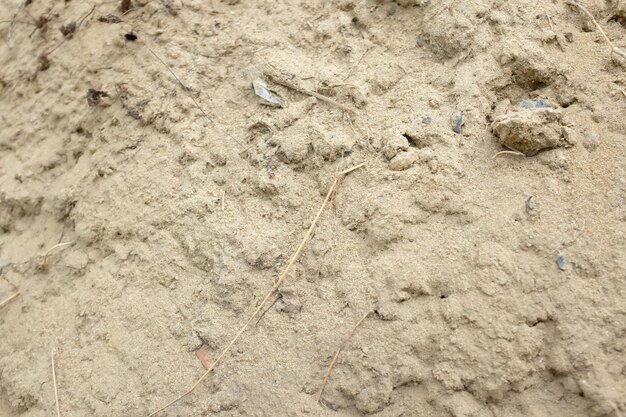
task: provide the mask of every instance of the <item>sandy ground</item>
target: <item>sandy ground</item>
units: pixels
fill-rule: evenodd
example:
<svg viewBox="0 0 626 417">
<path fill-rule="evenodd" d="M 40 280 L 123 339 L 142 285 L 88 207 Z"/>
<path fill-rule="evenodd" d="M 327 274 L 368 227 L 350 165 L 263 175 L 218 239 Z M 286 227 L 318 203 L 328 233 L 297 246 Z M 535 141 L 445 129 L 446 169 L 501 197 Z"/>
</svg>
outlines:
<svg viewBox="0 0 626 417">
<path fill-rule="evenodd" d="M 0 307 L 0 417 L 56 416 L 50 353 L 54 349 L 62 416 L 145 416 L 189 388 L 204 371 L 201 362 L 215 359 L 269 290 L 304 235 L 337 172 L 365 161 L 365 166 L 345 178 L 293 270 L 264 314 L 196 391 L 159 415 L 168 416 L 626 416 L 626 68 L 582 12 L 563 1 L 433 0 L 429 2 L 134 0 L 125 14 L 117 1 L 95 2 L 48 0 L 3 0 L 0 5 L 0 269 L 0 302 L 18 291 L 19 295 Z M 284 108 L 270 107 L 254 94 L 248 75 L 250 65 L 354 109 L 350 111 L 265 80 L 284 103 Z M 584 0 L 617 48 L 626 48 L 626 1 Z M 333 354 L 366 311 L 373 311 L 346 343 L 319 404 L 316 397 Z M 183 81 L 183 89 L 164 63 Z"/>
</svg>

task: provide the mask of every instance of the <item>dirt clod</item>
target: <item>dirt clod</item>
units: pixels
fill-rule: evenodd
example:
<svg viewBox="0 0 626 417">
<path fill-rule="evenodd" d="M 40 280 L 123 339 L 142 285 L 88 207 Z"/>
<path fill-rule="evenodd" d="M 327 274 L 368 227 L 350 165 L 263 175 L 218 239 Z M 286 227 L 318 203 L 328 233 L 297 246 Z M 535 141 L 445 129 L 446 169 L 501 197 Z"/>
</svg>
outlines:
<svg viewBox="0 0 626 417">
<path fill-rule="evenodd" d="M 524 110 L 513 111 L 506 114 L 495 119 L 492 124 L 492 128 L 494 132 L 498 137 L 503 145 L 513 150 L 521 152 L 529 156 L 534 155 L 543 150 L 555 148 L 563 145 L 562 128 L 560 124 L 560 112 L 552 109 L 522 109 Z"/>
<path fill-rule="evenodd" d="M 415 156 L 413 152 L 407 151 L 402 151 L 397 154 L 390 160 L 389 164 L 389 168 L 393 171 L 402 171 L 408 169 L 413 164 L 415 160 Z"/>
</svg>

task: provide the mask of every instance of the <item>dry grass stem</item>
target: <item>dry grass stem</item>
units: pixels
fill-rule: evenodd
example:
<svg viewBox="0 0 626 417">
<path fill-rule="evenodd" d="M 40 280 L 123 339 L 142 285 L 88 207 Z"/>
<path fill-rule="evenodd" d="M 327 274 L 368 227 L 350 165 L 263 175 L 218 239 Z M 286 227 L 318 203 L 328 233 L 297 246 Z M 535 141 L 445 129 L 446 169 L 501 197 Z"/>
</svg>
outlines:
<svg viewBox="0 0 626 417">
<path fill-rule="evenodd" d="M 185 392 L 170 402 L 148 415 L 148 417 L 154 416 L 176 403 L 194 391 L 209 375 L 212 371 L 223 359 L 241 337 L 252 322 L 263 309 L 271 297 L 278 289 L 288 275 L 293 266 L 300 257 L 308 241 L 312 236 L 316 226 L 321 216 L 344 177 L 350 173 L 364 166 L 364 162 L 351 168 L 344 170 L 336 176 L 334 181 L 321 205 L 315 217 L 300 244 L 291 257 L 288 263 L 274 284 L 261 302 L 233 338 L 223 350 L 217 358 L 199 379 Z"/>
<path fill-rule="evenodd" d="M 269 80 L 275 83 L 294 90 L 303 94 L 315 97 L 320 100 L 325 102 L 342 110 L 351 114 L 357 114 L 356 110 L 344 105 L 337 102 L 328 97 L 318 93 L 298 86 L 278 76 L 268 72 L 264 72 L 264 75 L 268 77 Z"/>
<path fill-rule="evenodd" d="M 52 251 L 58 248 L 66 247 L 75 243 L 74 241 L 69 241 L 71 242 L 67 242 L 59 243 L 49 248 L 43 256 L 42 266 L 44 270 L 47 269 L 48 265 L 48 258 Z"/>
<path fill-rule="evenodd" d="M 44 255 L 44 258 L 48 257 L 52 251 L 58 248 L 59 248 L 74 244 L 76 242 L 72 241 L 67 242 L 59 243 L 55 245 L 48 249 Z"/>
<path fill-rule="evenodd" d="M 0 303 L 0 307 L 1 307 L 8 303 L 13 299 L 20 295 L 20 292 L 18 291 L 10 296 L 6 299 L 1 302 Z"/>
<path fill-rule="evenodd" d="M 59 406 L 58 393 L 56 377 L 55 363 L 54 354 L 54 350 L 51 350 L 52 375 L 53 381 L 54 393 L 57 417 L 60 417 L 61 415 Z"/>
<path fill-rule="evenodd" d="M 512 155 L 526 157 L 526 156 L 524 153 L 516 151 L 505 150 L 497 153 L 494 156 L 493 155 L 491 159 L 494 159 L 502 155 Z"/>
<path fill-rule="evenodd" d="M 318 396 L 317 401 L 320 402 L 323 394 L 323 391 L 329 379 L 337 360 L 340 353 L 343 349 L 347 343 L 352 337 L 359 326 L 368 316 L 372 312 L 370 310 L 360 319 L 352 329 L 334 355 L 328 368 L 320 389 Z"/>
</svg>

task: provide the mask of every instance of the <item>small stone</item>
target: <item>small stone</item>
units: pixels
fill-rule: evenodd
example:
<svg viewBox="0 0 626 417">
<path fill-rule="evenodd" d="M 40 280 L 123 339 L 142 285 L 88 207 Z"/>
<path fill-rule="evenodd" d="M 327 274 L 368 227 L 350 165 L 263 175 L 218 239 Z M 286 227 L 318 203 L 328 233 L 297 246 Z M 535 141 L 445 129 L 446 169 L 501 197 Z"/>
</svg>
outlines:
<svg viewBox="0 0 626 417">
<path fill-rule="evenodd" d="M 459 134 L 462 130 L 462 126 L 464 125 L 463 115 L 463 111 L 458 111 L 455 115 L 455 117 L 452 125 L 452 129 L 455 133 Z"/>
<path fill-rule="evenodd" d="M 557 257 L 556 261 L 558 268 L 562 271 L 564 271 L 566 268 L 566 264 L 565 257 L 561 255 Z"/>
<path fill-rule="evenodd" d="M 389 169 L 396 171 L 402 171 L 408 169 L 414 163 L 415 159 L 415 155 L 411 152 L 404 151 L 399 153 L 390 161 L 389 165 Z"/>
<path fill-rule="evenodd" d="M 572 32 L 568 32 L 564 34 L 564 36 L 568 43 L 573 43 L 574 39 L 573 33 Z"/>
<path fill-rule="evenodd" d="M 71 38 L 75 31 L 76 31 L 77 25 L 75 21 L 71 21 L 65 25 L 62 25 L 59 29 L 63 35 L 63 36 L 67 38 Z"/>
</svg>

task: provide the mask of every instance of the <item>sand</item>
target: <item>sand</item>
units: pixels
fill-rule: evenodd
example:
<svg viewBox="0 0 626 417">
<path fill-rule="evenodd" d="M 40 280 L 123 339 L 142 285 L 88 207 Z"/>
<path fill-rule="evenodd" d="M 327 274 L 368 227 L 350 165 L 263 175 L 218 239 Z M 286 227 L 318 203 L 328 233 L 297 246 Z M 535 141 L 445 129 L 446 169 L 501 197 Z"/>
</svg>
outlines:
<svg viewBox="0 0 626 417">
<path fill-rule="evenodd" d="M 133 0 L 125 13 L 119 1 L 6 0 L 0 3 L 0 270 L 0 302 L 18 291 L 19 295 L 0 306 L 0 417 L 56 416 L 50 352 L 54 349 L 61 416 L 146 416 L 188 389 L 229 342 L 275 282 L 308 229 L 337 172 L 363 162 L 365 166 L 345 177 L 304 251 L 268 308 L 199 388 L 160 416 L 483 416 L 616 417 L 626 415 L 626 66 L 580 9 L 561 1 L 277 1 Z M 616 47 L 626 48 L 626 2 L 584 0 Z M 255 95 L 249 76 L 250 67 L 328 97 L 353 112 L 262 78 L 284 106 L 274 107 Z M 345 344 L 319 403 L 316 398 L 333 355 L 365 312 L 372 311 Z"/>
</svg>

